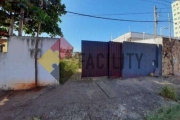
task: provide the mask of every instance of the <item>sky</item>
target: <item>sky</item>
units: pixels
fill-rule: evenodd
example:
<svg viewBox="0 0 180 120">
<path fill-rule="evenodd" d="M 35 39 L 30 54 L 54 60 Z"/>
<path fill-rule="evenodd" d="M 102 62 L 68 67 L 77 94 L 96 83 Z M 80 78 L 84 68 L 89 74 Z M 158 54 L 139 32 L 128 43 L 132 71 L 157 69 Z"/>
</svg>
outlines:
<svg viewBox="0 0 180 120">
<path fill-rule="evenodd" d="M 158 4 L 157 2 L 156 4 L 157 0 L 62 0 L 62 3 L 66 5 L 66 11 L 68 11 L 85 14 L 104 17 L 120 19 L 134 20 L 149 21 L 154 21 L 154 15 L 153 13 L 155 5 L 158 9 L 157 8 L 158 15 L 158 20 L 163 20 L 168 21 L 168 13 L 170 13 L 170 17 L 172 18 L 171 9 L 171 0 L 158 0 Z M 100 41 L 110 41 L 112 36 L 112 39 L 114 39 L 121 35 L 122 35 L 130 31 L 133 32 L 137 32 L 154 33 L 154 23 L 152 22 L 144 22 L 146 23 L 138 22 L 133 22 L 115 21 L 100 19 L 81 16 L 68 13 L 67 14 L 60 17 L 62 21 L 59 25 L 64 35 L 64 38 L 68 40 L 70 44 L 74 47 L 74 51 L 81 51 L 81 40 Z M 169 27 L 169 23 L 167 22 L 165 23 L 158 23 L 158 34 L 160 34 L 160 28 Z M 164 28 L 163 33 L 163 34 L 169 36 L 169 30 L 165 29 Z M 146 13 L 144 14 L 128 14 L 130 13 Z M 123 15 L 112 15 L 114 14 L 125 14 Z M 165 1 L 169 1 L 170 2 L 165 2 Z M 150 2 L 153 1 L 155 2 Z"/>
</svg>

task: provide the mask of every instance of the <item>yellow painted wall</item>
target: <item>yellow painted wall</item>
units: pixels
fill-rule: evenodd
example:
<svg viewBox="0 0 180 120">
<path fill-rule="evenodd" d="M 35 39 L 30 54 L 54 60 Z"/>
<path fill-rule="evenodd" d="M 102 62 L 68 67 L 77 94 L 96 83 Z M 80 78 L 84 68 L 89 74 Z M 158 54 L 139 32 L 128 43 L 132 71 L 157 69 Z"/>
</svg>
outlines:
<svg viewBox="0 0 180 120">
<path fill-rule="evenodd" d="M 8 45 L 7 41 L 4 41 L 4 39 L 0 39 L 1 40 L 4 42 L 2 44 L 6 45 L 3 47 L 3 52 L 7 52 L 8 50 Z M 0 41 L 0 43 L 1 43 L 1 42 Z"/>
<path fill-rule="evenodd" d="M 3 47 L 3 52 L 7 52 L 7 42 L 2 43 L 6 46 Z"/>
</svg>

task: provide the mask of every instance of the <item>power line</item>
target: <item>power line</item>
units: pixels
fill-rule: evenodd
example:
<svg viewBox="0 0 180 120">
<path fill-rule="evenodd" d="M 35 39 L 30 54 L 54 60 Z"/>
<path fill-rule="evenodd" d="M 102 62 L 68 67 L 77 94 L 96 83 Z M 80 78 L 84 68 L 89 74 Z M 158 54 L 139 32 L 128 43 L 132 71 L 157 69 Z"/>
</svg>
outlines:
<svg viewBox="0 0 180 120">
<path fill-rule="evenodd" d="M 168 3 L 172 3 L 170 1 L 164 0 L 158 0 L 160 1 Z"/>
<path fill-rule="evenodd" d="M 93 16 L 113 16 L 126 15 L 142 15 L 142 14 L 146 15 L 151 14 L 155 14 L 152 12 L 143 12 L 141 13 L 125 13 L 111 14 L 92 14 L 94 15 L 90 14 Z M 156 12 L 162 14 L 169 13 L 171 12 Z M 77 15 L 67 15 L 70 16 L 79 16 Z"/>
<path fill-rule="evenodd" d="M 160 4 L 165 6 L 169 6 L 167 4 L 155 1 L 145 0 L 141 0 L 141 1 L 153 3 Z"/>
<path fill-rule="evenodd" d="M 74 12 L 66 11 L 68 13 L 75 14 L 76 15 L 88 17 L 101 19 L 110 20 L 118 21 L 131 22 L 156 22 L 154 21 L 150 21 L 136 20 L 132 20 L 120 19 L 110 18 L 97 16 L 85 14 L 79 13 Z M 161 20 L 163 21 L 157 21 L 160 22 L 167 22 L 169 21 L 165 21 Z"/>
</svg>

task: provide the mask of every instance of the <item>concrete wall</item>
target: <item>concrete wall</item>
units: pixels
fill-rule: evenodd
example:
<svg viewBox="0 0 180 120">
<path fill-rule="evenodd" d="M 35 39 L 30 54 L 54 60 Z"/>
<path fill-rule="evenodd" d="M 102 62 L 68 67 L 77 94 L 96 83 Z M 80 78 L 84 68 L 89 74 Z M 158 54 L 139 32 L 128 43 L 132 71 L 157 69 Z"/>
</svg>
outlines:
<svg viewBox="0 0 180 120">
<path fill-rule="evenodd" d="M 163 58 L 162 62 L 163 66 L 162 67 L 163 75 L 171 75 L 173 74 L 179 76 L 180 74 L 180 40 L 174 39 L 173 38 L 170 42 L 169 38 L 163 38 L 163 49 L 162 58 Z M 171 51 L 172 49 L 172 53 L 171 55 Z M 172 64 L 173 62 L 173 66 Z"/>
<path fill-rule="evenodd" d="M 132 41 L 133 42 L 141 43 L 152 44 L 158 44 L 162 45 L 163 44 L 162 40 L 163 41 L 162 37 L 158 37 L 158 38 L 153 39 L 155 38 L 149 39 L 140 40 Z"/>
<path fill-rule="evenodd" d="M 32 37 L 10 37 L 8 43 L 8 52 L 6 53 L 0 53 L 0 89 L 27 89 L 35 86 L 35 72 L 34 63 L 33 50 L 35 47 L 35 41 L 36 39 Z M 38 83 L 40 86 L 49 85 L 59 84 L 59 82 L 43 67 L 38 62 Z M 39 46 L 37 47 L 41 50 L 38 54 L 39 58 L 55 43 L 56 43 L 58 39 L 44 38 L 40 38 Z"/>
</svg>

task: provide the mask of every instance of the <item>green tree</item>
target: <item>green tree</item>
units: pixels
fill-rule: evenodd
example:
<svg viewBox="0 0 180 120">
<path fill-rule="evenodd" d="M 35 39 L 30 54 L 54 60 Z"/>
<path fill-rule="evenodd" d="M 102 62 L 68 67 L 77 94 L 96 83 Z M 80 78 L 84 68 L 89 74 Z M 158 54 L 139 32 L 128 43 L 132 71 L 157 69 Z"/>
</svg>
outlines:
<svg viewBox="0 0 180 120">
<path fill-rule="evenodd" d="M 33 6 L 32 7 L 31 5 L 30 10 L 33 11 L 33 18 L 36 22 L 35 26 L 37 27 L 37 33 L 35 47 L 35 54 L 34 59 L 35 57 L 35 85 L 37 88 L 38 84 L 38 74 L 37 61 L 38 57 L 37 59 L 38 49 L 39 35 L 41 29 L 41 25 L 49 21 L 50 21 L 50 17 L 48 16 L 46 12 L 39 7 Z"/>
<path fill-rule="evenodd" d="M 62 35 L 62 33 L 59 27 L 58 26 L 58 22 L 60 21 L 59 16 L 60 13 L 60 16 L 63 12 L 61 14 L 60 10 L 58 12 L 59 6 L 60 7 L 58 3 L 61 1 L 57 0 L 58 2 L 54 4 L 55 3 L 49 3 L 47 1 L 41 0 L 40 5 L 41 6 L 33 5 L 38 3 L 29 4 L 29 13 L 31 16 L 29 17 L 33 20 L 30 21 L 36 23 L 34 24 L 27 23 L 26 30 L 28 30 L 24 32 L 30 31 L 30 33 L 34 34 L 37 29 L 37 33 L 35 47 L 35 84 L 37 88 L 38 76 L 37 59 L 38 49 L 39 35 L 41 32 L 45 32 L 50 34 L 53 35 Z M 50 12 L 47 11 L 51 9 L 53 10 Z M 52 16 L 54 12 L 55 12 L 54 16 Z M 54 9 L 52 8 L 56 8 L 57 7 L 58 9 Z M 65 5 L 63 9 L 64 11 L 65 7 Z M 59 14 L 56 13 L 60 12 Z M 48 4 L 49 4 L 51 5 L 49 6 Z M 46 6 L 48 7 L 43 7 Z M 60 31 L 57 31 L 58 30 Z"/>
<path fill-rule="evenodd" d="M 61 21 L 60 17 L 64 14 L 66 14 L 65 7 L 65 5 L 63 4 L 61 4 L 61 0 L 48 0 L 46 1 L 47 2 L 43 1 L 42 10 L 44 10 L 48 15 L 51 19 L 45 23 L 42 23 L 41 26 L 42 26 L 40 31 L 40 35 L 42 33 L 46 33 L 53 37 L 57 35 L 61 36 L 62 34 L 62 32 L 59 26 L 58 25 Z M 25 29 L 24 30 L 26 34 L 32 34 L 30 35 L 35 36 L 35 34 L 37 31 L 38 27 L 33 25 L 37 23 L 35 19 L 33 19 L 33 15 L 34 16 L 32 12 L 30 11 L 29 10 L 26 14 L 26 17 L 29 17 L 30 19 L 24 26 Z M 37 6 L 38 6 L 39 2 L 38 4 L 37 1 L 32 1 L 34 2 L 30 2 L 33 4 Z"/>
<path fill-rule="evenodd" d="M 34 6 L 38 8 L 41 8 L 51 19 L 48 21 L 41 23 L 41 27 L 42 26 L 39 32 L 39 34 L 44 33 L 46 33 L 53 37 L 57 35 L 61 36 L 62 34 L 62 32 L 58 24 L 58 23 L 62 22 L 61 21 L 60 17 L 64 14 L 66 14 L 65 7 L 65 5 L 61 3 L 61 0 L 5 0 L 1 2 L 0 3 L 0 12 L 1 18 L 6 18 L 0 20 L 0 26 L 4 26 L 8 27 L 16 25 L 15 26 L 16 30 L 20 31 L 19 32 L 19 36 L 20 34 L 21 36 L 22 30 L 27 34 L 31 34 L 34 37 L 37 32 L 38 26 L 36 25 L 37 23 L 34 12 L 32 8 Z M 3 21 L 6 20 L 7 22 Z"/>
<path fill-rule="evenodd" d="M 61 36 L 62 34 L 61 30 L 58 25 L 59 21 L 60 23 L 61 21 L 60 17 L 64 14 L 66 14 L 65 8 L 65 4 L 61 4 L 61 0 L 17 0 L 10 0 L 0 3 L 1 7 L 0 11 L 2 11 L 2 14 L 10 14 L 11 18 L 10 22 L 11 24 L 10 26 L 14 25 L 15 22 L 16 28 L 18 30 L 20 36 L 22 32 L 23 29 L 25 33 L 30 34 L 34 37 L 36 33 L 35 53 L 34 58 L 35 56 L 35 84 L 37 88 L 38 78 L 37 58 L 38 50 L 39 34 L 44 33 L 46 33 L 53 37 L 54 36 L 58 35 Z M 10 4 L 13 2 L 15 4 Z M 0 25 L 1 23 L 3 21 L 0 21 Z M 19 16 L 16 15 L 19 14 Z M 12 19 L 13 17 L 13 21 Z"/>
</svg>

